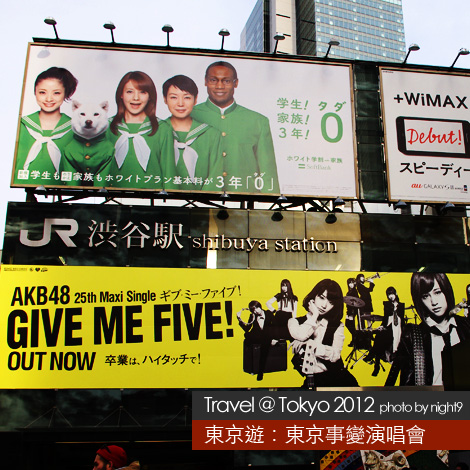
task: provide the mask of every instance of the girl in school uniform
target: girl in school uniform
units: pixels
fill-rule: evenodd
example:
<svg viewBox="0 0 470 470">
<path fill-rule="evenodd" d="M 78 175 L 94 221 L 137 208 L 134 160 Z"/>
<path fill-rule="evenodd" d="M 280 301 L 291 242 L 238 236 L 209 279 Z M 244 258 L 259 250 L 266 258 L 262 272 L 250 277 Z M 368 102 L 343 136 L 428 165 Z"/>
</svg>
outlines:
<svg viewBox="0 0 470 470">
<path fill-rule="evenodd" d="M 122 77 L 117 88 L 115 97 L 118 111 L 111 121 L 108 133 L 110 140 L 115 144 L 115 156 L 111 165 L 109 181 L 104 185 L 117 187 L 155 189 L 163 187 L 162 174 L 159 161 L 159 155 L 165 140 L 165 126 L 160 126 L 156 116 L 157 96 L 155 84 L 148 75 L 140 71 L 131 71 Z M 166 128 L 168 138 L 171 138 L 170 129 Z"/>
<path fill-rule="evenodd" d="M 73 137 L 70 117 L 60 111 L 61 105 L 72 97 L 76 89 L 78 81 L 66 68 L 52 67 L 37 76 L 34 86 L 34 91 L 37 103 L 41 107 L 39 111 L 24 117 L 21 120 L 14 176 L 13 180 L 15 184 L 56 185 L 60 184 L 59 166 L 63 150 Z"/>
<path fill-rule="evenodd" d="M 303 300 L 303 306 L 307 312 L 305 316 L 289 319 L 288 324 L 289 331 L 293 340 L 291 344 L 294 355 L 292 361 L 294 367 L 305 379 L 303 387 L 307 388 L 341 386 L 358 386 L 357 380 L 344 366 L 341 356 L 344 340 L 344 326 L 342 322 L 343 312 L 343 296 L 341 288 L 336 281 L 329 279 L 322 279 Z"/>
<path fill-rule="evenodd" d="M 297 309 L 298 299 L 296 295 L 294 295 L 290 281 L 287 279 L 282 279 L 280 287 L 280 292 L 266 302 L 267 307 L 271 312 L 275 313 L 274 322 L 277 327 L 279 339 L 291 339 L 287 325 L 289 318 L 296 318 L 297 314 Z M 274 307 L 274 303 L 277 303 L 277 311 Z"/>
<path fill-rule="evenodd" d="M 169 109 L 171 116 L 164 122 L 171 131 L 172 135 L 171 145 L 161 156 L 161 165 L 165 178 L 165 189 L 188 191 L 200 190 L 207 191 L 219 191 L 223 186 L 223 156 L 220 145 L 220 132 L 207 124 L 199 122 L 192 118 L 191 113 L 197 102 L 198 92 L 197 84 L 190 78 L 183 75 L 177 75 L 167 80 L 163 85 L 163 94 L 165 103 Z"/>
</svg>

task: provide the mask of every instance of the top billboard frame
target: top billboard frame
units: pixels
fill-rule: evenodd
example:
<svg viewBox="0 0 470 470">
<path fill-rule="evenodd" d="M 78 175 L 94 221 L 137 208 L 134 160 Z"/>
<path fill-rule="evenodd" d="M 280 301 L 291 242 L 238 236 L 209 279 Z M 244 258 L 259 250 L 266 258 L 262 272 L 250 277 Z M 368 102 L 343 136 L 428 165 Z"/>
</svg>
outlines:
<svg viewBox="0 0 470 470">
<path fill-rule="evenodd" d="M 243 195 L 264 196 L 284 194 L 292 196 L 357 198 L 357 172 L 353 118 L 352 71 L 351 64 L 334 64 L 268 57 L 264 58 L 206 52 L 134 49 L 116 47 L 42 43 L 29 43 L 11 185 L 17 187 L 72 189 L 95 189 L 172 192 L 185 194 L 236 193 Z M 118 116 L 118 101 L 128 114 L 139 114 L 126 107 L 116 92 L 119 83 L 123 86 L 136 80 L 150 91 L 150 101 L 157 95 L 156 116 L 170 118 L 159 121 L 159 130 L 154 133 L 155 126 L 145 115 L 145 121 L 139 125 Z M 171 115 L 162 97 L 162 85 L 166 80 L 182 73 L 190 75 L 177 83 L 186 88 L 196 85 L 190 106 L 198 99 L 188 136 L 176 109 Z M 63 93 L 58 106 L 41 104 L 37 85 L 62 84 L 64 79 L 51 67 L 65 69 L 79 81 L 75 93 Z M 235 72 L 221 65 L 209 69 L 229 76 L 215 78 L 220 89 L 224 79 L 227 90 L 212 90 L 205 77 L 208 66 L 221 61 L 227 62 L 234 67 Z M 78 114 L 98 114 L 108 129 L 101 133 L 86 128 L 87 124 L 80 124 Z M 54 128 L 44 133 L 39 115 L 51 110 L 58 115 Z M 226 106 L 227 97 L 236 99 L 223 116 L 210 99 L 219 100 L 220 107 Z M 129 71 L 145 72 L 125 81 Z M 179 89 L 172 79 L 169 90 Z M 69 116 L 76 116 L 73 126 Z M 321 88 L 311 85 L 320 82 Z M 69 94 L 70 101 L 63 100 Z"/>
</svg>

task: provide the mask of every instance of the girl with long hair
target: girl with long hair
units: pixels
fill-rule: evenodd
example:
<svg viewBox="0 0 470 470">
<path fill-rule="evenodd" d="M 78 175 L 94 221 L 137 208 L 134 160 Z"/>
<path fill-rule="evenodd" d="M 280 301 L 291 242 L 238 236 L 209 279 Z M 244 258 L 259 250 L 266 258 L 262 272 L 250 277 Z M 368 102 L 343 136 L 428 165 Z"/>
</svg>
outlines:
<svg viewBox="0 0 470 470">
<path fill-rule="evenodd" d="M 291 283 L 288 279 L 282 279 L 280 286 L 280 292 L 266 302 L 268 309 L 275 314 L 274 319 L 275 324 L 278 328 L 278 335 L 279 339 L 290 339 L 290 335 L 288 330 L 287 323 L 290 318 L 296 318 L 297 312 L 298 297 L 294 295 Z M 277 310 L 274 306 L 274 303 L 277 303 Z"/>
<path fill-rule="evenodd" d="M 329 279 L 324 279 L 316 285 L 303 301 L 303 306 L 307 312 L 307 316 L 289 319 L 288 324 L 289 331 L 293 339 L 292 346 L 294 354 L 292 361 L 294 367 L 301 375 L 306 377 L 304 387 L 310 388 L 318 386 L 357 386 L 357 382 L 350 372 L 345 369 L 341 356 L 344 340 L 344 326 L 342 322 L 343 312 L 343 296 L 341 288 L 336 281 Z"/>
<path fill-rule="evenodd" d="M 372 376 L 377 376 L 380 370 L 380 360 L 391 362 L 397 350 L 401 337 L 402 330 L 404 325 L 404 303 L 400 302 L 396 289 L 392 285 L 386 289 L 387 300 L 383 302 L 384 308 L 384 315 L 382 323 L 376 332 L 374 343 L 369 354 L 364 358 L 365 362 L 374 362 L 374 368 Z"/>
<path fill-rule="evenodd" d="M 130 71 L 122 77 L 117 87 L 115 96 L 117 108 L 117 114 L 111 119 L 108 135 L 115 147 L 115 154 L 110 172 L 111 180 L 105 185 L 132 188 L 142 188 L 155 189 L 162 186 L 162 174 L 159 161 L 161 150 L 164 145 L 165 137 L 169 137 L 169 130 L 166 125 L 162 130 L 156 117 L 157 93 L 154 82 L 146 73 L 139 71 Z"/>
<path fill-rule="evenodd" d="M 71 118 L 60 110 L 64 101 L 68 101 L 75 92 L 78 81 L 66 68 L 51 67 L 38 75 L 35 81 L 34 88 L 35 98 L 40 110 L 21 119 L 16 161 L 14 179 L 14 183 L 20 184 L 51 185 L 61 184 L 54 174 L 58 173 L 63 150 L 73 137 L 71 130 Z"/>
</svg>

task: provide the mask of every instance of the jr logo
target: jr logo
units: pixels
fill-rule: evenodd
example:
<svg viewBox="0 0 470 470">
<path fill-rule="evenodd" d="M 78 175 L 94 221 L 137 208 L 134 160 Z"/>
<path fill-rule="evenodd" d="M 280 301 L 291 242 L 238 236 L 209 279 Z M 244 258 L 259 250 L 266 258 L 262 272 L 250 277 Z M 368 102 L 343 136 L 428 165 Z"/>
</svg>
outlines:
<svg viewBox="0 0 470 470">
<path fill-rule="evenodd" d="M 78 225 L 77 221 L 73 219 L 51 218 L 46 218 L 44 221 L 44 230 L 42 239 L 38 240 L 30 240 L 28 237 L 29 230 L 20 230 L 20 234 L 19 238 L 21 243 L 26 246 L 33 247 L 40 247 L 48 244 L 51 240 L 51 234 L 52 226 L 66 226 L 69 228 L 55 228 L 55 231 L 67 247 L 76 247 L 75 243 L 70 239 L 78 232 Z"/>
</svg>

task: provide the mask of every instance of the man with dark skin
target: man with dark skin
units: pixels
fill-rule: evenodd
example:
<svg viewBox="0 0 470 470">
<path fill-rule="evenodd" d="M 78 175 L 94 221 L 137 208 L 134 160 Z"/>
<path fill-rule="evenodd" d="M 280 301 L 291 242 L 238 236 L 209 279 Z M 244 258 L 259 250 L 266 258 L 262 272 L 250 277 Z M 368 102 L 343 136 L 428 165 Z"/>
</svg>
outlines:
<svg viewBox="0 0 470 470">
<path fill-rule="evenodd" d="M 234 98 L 234 94 L 239 82 L 236 69 L 228 62 L 221 61 L 210 64 L 206 71 L 205 80 L 208 96 L 207 101 L 195 106 L 191 115 L 198 121 L 206 123 L 220 131 L 222 156 L 224 161 L 224 173 L 218 178 L 220 189 L 224 188 L 228 192 L 261 193 L 279 193 L 279 186 L 276 163 L 272 138 L 268 119 L 263 115 L 239 105 Z"/>
</svg>

